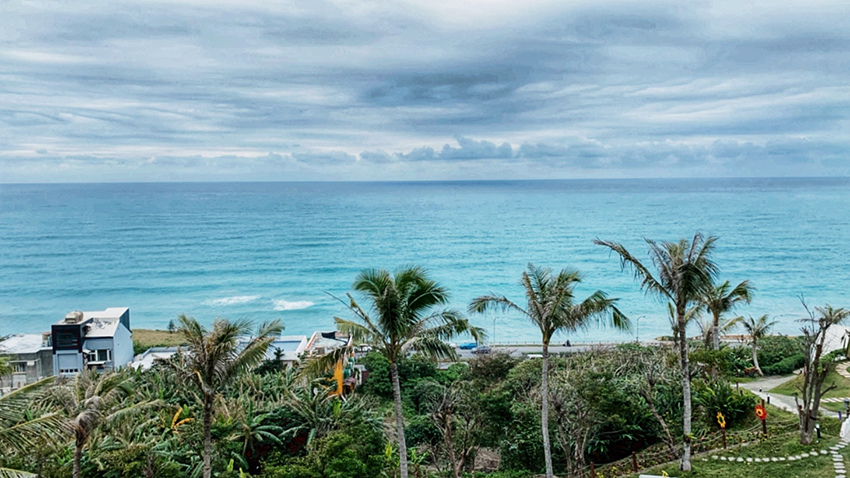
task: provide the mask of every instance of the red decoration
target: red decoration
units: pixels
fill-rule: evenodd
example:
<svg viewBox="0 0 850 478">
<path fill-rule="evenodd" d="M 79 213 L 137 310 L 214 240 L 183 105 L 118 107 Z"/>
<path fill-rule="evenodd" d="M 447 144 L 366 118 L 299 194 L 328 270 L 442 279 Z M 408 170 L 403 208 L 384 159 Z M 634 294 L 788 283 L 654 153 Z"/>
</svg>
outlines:
<svg viewBox="0 0 850 478">
<path fill-rule="evenodd" d="M 765 420 L 767 416 L 767 412 L 765 408 L 760 404 L 755 406 L 755 412 L 758 418 L 763 421 Z"/>
</svg>

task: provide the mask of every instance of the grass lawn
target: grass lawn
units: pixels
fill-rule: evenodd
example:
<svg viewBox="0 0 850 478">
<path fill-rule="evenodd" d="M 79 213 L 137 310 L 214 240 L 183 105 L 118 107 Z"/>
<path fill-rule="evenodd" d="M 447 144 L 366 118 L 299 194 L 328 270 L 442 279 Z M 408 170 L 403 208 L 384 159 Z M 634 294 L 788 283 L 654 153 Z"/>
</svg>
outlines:
<svg viewBox="0 0 850 478">
<path fill-rule="evenodd" d="M 640 474 L 661 475 L 664 470 L 670 477 L 693 478 L 700 477 L 723 478 L 736 478 L 740 477 L 757 478 L 777 478 L 781 477 L 812 478 L 819 478 L 835 476 L 831 455 L 820 455 L 796 461 L 771 462 L 765 463 L 729 462 L 711 458 L 711 455 L 742 457 L 758 457 L 789 456 L 811 451 L 827 449 L 838 441 L 836 437 L 820 439 L 813 446 L 805 447 L 798 443 L 796 434 L 776 438 L 763 443 L 738 448 L 734 447 L 722 452 L 714 452 L 697 457 L 693 462 L 693 471 L 685 473 L 678 470 L 678 463 L 671 463 L 640 472 Z M 846 459 L 850 451 L 846 448 L 842 450 Z M 637 478 L 638 474 L 632 474 L 630 478 Z"/>
<path fill-rule="evenodd" d="M 837 388 L 824 394 L 824 398 L 835 397 L 850 397 L 850 380 L 841 376 L 833 370 L 827 377 L 824 383 L 824 387 L 832 384 L 836 384 Z M 799 389 L 802 384 L 803 376 L 797 374 L 794 378 L 769 391 L 772 393 L 791 396 L 795 394 L 799 394 Z M 843 410 L 843 403 L 841 407 Z"/>
<path fill-rule="evenodd" d="M 185 344 L 182 334 L 177 333 L 173 333 L 163 330 L 139 329 L 134 329 L 132 332 L 133 335 L 134 349 L 143 351 L 151 347 L 160 346 L 175 346 Z"/>
</svg>

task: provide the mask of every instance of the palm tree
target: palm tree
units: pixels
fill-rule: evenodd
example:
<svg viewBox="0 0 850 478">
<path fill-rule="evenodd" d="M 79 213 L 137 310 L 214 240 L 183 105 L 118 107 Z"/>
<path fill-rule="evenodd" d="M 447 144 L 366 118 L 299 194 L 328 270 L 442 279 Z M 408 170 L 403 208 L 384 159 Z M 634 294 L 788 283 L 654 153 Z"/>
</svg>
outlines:
<svg viewBox="0 0 850 478">
<path fill-rule="evenodd" d="M 767 322 L 768 317 L 766 314 L 756 319 L 751 316 L 747 319 L 741 317 L 736 320 L 736 323 L 740 323 L 751 337 L 751 343 L 753 351 L 753 363 L 756 370 L 760 377 L 764 375 L 758 363 L 757 353 L 758 341 L 767 335 L 772 327 L 776 324 L 776 321 Z"/>
<path fill-rule="evenodd" d="M 53 383 L 54 378 L 48 378 L 14 391 L 0 398 L 0 449 L 27 454 L 41 446 L 41 440 L 59 441 L 66 436 L 69 430 L 66 423 L 61 415 L 57 413 L 43 413 L 33 417 L 30 409 L 33 403 L 43 392 L 45 387 Z M 0 477 L 7 478 L 24 478 L 35 477 L 37 474 L 0 467 Z"/>
<path fill-rule="evenodd" d="M 315 384 L 311 384 L 289 391 L 288 396 L 282 401 L 282 405 L 290 410 L 294 416 L 293 424 L 284 431 L 285 435 L 297 436 L 302 433 L 306 434 L 306 443 L 308 447 L 315 441 L 358 420 L 362 420 L 374 429 L 379 430 L 383 427 L 383 423 L 371 414 L 367 403 L 355 396 L 343 401 L 335 394 L 333 389 Z"/>
<path fill-rule="evenodd" d="M 719 346 L 721 327 L 723 323 L 723 315 L 731 311 L 738 305 L 742 303 L 750 303 L 755 289 L 749 282 L 745 280 L 733 288 L 728 280 L 719 285 L 708 289 L 704 294 L 701 300 L 702 304 L 712 315 L 712 322 L 709 330 L 707 344 L 712 350 L 718 350 Z"/>
<path fill-rule="evenodd" d="M 620 256 L 621 268 L 631 267 L 643 290 L 671 304 L 675 315 L 674 336 L 678 346 L 683 395 L 683 454 L 680 468 L 684 471 L 691 471 L 690 453 L 691 423 L 692 415 L 690 382 L 691 378 L 686 337 L 686 326 L 692 315 L 689 311 L 692 305 L 698 304 L 712 287 L 719 269 L 711 257 L 717 237 L 711 236 L 706 238 L 697 232 L 691 241 L 682 238 L 677 242 L 657 242 L 646 239 L 649 249 L 650 260 L 657 270 L 657 277 L 639 260 L 634 256 L 620 243 L 595 239 L 594 243 L 607 247 Z"/>
<path fill-rule="evenodd" d="M 50 391 L 48 402 L 57 406 L 64 412 L 68 425 L 73 432 L 75 448 L 73 460 L 73 478 L 79 478 L 82 452 L 92 434 L 104 423 L 111 424 L 123 417 L 136 413 L 150 406 L 157 406 L 159 402 L 142 402 L 129 404 L 124 400 L 134 392 L 130 382 L 132 377 L 128 374 L 117 372 L 103 374 L 90 370 L 81 372 L 73 379 L 60 382 Z"/>
<path fill-rule="evenodd" d="M 280 445 L 281 441 L 278 436 L 285 430 L 281 427 L 270 423 L 265 423 L 270 413 L 256 413 L 254 401 L 250 399 L 235 402 L 235 416 L 231 417 L 232 431 L 227 439 L 242 444 L 241 454 L 233 453 L 234 457 L 251 472 L 255 474 L 259 472 L 260 458 L 257 453 L 257 445 L 268 443 Z"/>
<path fill-rule="evenodd" d="M 249 335 L 252 325 L 250 321 L 242 320 L 232 322 L 225 319 L 215 319 L 211 330 L 207 330 L 193 318 L 182 315 L 178 319 L 180 323 L 179 331 L 188 343 L 189 353 L 184 356 L 182 367 L 184 374 L 200 393 L 199 397 L 203 407 L 203 432 L 204 436 L 203 459 L 203 478 L 210 478 L 212 449 L 211 426 L 215 402 L 229 383 L 241 374 L 253 369 L 263 361 L 267 348 L 284 328 L 278 320 L 262 324 L 255 334 L 243 347 L 239 339 Z"/>
<path fill-rule="evenodd" d="M 473 327 L 456 311 L 434 309 L 447 303 L 449 295 L 445 288 L 429 277 L 423 268 L 415 266 L 400 267 L 393 275 L 385 269 L 367 269 L 360 272 L 351 287 L 368 300 L 371 306 L 368 312 L 359 305 L 351 294 L 347 294 L 348 304 L 343 301 L 354 315 L 356 321 L 335 318 L 338 331 L 353 338 L 351 344 L 370 344 L 376 352 L 384 355 L 390 364 L 399 447 L 400 478 L 408 478 L 407 452 L 402 412 L 400 387 L 397 364 L 400 359 L 415 351 L 433 359 L 457 359 L 456 351 L 445 341 L 462 333 L 469 333 L 477 340 L 485 335 L 480 328 Z M 327 369 L 349 352 L 348 347 L 338 349 L 317 362 L 311 369 Z"/>
<path fill-rule="evenodd" d="M 553 477 L 549 430 L 548 405 L 549 396 L 548 385 L 549 364 L 548 348 L 554 334 L 560 331 L 574 331 L 608 323 L 619 329 L 629 329 L 629 320 L 614 305 L 617 299 L 610 299 L 601 291 L 596 291 L 580 303 L 574 298 L 574 288 L 582 280 L 579 271 L 566 268 L 554 276 L 550 268 L 541 268 L 529 263 L 527 271 L 522 274 L 521 283 L 525 290 L 528 306 L 524 309 L 506 297 L 492 294 L 473 299 L 469 306 L 469 311 L 479 313 L 493 308 L 517 312 L 527 318 L 539 328 L 542 336 L 542 365 L 541 394 L 542 408 L 541 421 L 546 471 L 547 478 Z"/>
</svg>

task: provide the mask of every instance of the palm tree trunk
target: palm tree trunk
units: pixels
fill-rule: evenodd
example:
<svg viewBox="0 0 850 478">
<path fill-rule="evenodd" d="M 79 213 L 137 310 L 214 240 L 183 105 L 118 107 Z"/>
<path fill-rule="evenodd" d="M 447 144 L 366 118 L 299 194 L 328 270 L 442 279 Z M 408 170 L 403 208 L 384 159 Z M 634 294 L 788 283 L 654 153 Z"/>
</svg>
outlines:
<svg viewBox="0 0 850 478">
<path fill-rule="evenodd" d="M 685 305 L 677 306 L 677 315 L 679 342 L 680 365 L 682 377 L 683 397 L 683 448 L 682 459 L 680 469 L 683 471 L 691 471 L 692 468 L 690 459 L 691 451 L 691 424 L 692 418 L 691 389 L 691 381 L 689 367 L 686 334 Z"/>
<path fill-rule="evenodd" d="M 212 450 L 211 439 L 212 399 L 212 397 L 204 397 L 203 420 L 203 432 L 204 436 L 203 453 L 203 478 L 211 478 L 211 454 Z"/>
<path fill-rule="evenodd" d="M 541 422 L 544 450 L 544 455 L 546 470 L 546 478 L 553 478 L 553 473 L 548 421 L 549 417 L 548 402 L 549 402 L 548 389 L 548 372 L 549 370 L 548 341 L 543 340 L 542 356 L 541 397 L 542 407 Z"/>
<path fill-rule="evenodd" d="M 75 449 L 73 463 L 73 478 L 80 478 L 81 474 L 81 469 L 80 471 L 81 463 L 81 459 L 83 447 L 84 443 L 78 439 L 75 443 Z"/>
<path fill-rule="evenodd" d="M 757 355 L 757 344 L 755 339 L 753 339 L 753 344 L 752 342 L 753 350 L 753 360 L 754 366 L 759 376 L 764 376 L 764 375 L 759 365 Z"/>
<path fill-rule="evenodd" d="M 719 331 L 720 316 L 716 314 L 713 314 L 712 333 L 712 350 L 718 350 L 720 346 Z"/>
<path fill-rule="evenodd" d="M 390 366 L 393 389 L 394 403 L 398 438 L 400 467 L 400 478 L 408 478 L 408 471 L 407 454 L 401 402 L 400 387 L 397 365 L 395 362 L 391 362 Z"/>
</svg>

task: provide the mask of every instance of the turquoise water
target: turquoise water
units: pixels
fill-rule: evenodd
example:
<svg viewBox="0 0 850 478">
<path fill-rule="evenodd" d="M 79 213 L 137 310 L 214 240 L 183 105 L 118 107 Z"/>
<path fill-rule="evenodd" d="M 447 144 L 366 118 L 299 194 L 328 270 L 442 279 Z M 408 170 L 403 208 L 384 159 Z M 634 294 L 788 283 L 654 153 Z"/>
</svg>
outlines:
<svg viewBox="0 0 850 478">
<path fill-rule="evenodd" d="M 344 308 L 326 293 L 343 296 L 359 269 L 415 263 L 426 266 L 452 292 L 452 306 L 463 309 L 471 298 L 492 291 L 522 301 L 518 278 L 528 262 L 560 268 L 569 265 L 585 272 L 582 294 L 600 288 L 621 299 L 619 307 L 641 324 L 631 335 L 604 330 L 572 335 L 571 340 L 623 340 L 655 337 L 669 332 L 663 305 L 642 295 L 629 273 L 621 272 L 617 259 L 591 241 L 596 237 L 621 241 L 640 257 L 647 257 L 642 238 L 678 239 L 699 230 L 720 236 L 716 257 L 725 280 L 750 280 L 759 288 L 753 304 L 740 310 L 746 314 L 768 313 L 779 319 L 778 332 L 795 332 L 803 310 L 797 297 L 803 293 L 811 304 L 850 305 L 850 179 L 724 179 L 720 180 L 637 180 L 399 183 L 255 183 L 0 185 L 0 334 L 43 331 L 70 310 L 98 310 L 112 306 L 129 306 L 134 327 L 162 327 L 182 312 L 208 322 L 217 316 L 261 320 L 281 318 L 289 335 L 331 328 L 333 315 L 347 316 Z M 535 340 L 537 331 L 517 317 L 493 314 L 472 319 L 493 334 L 497 342 Z"/>
</svg>

